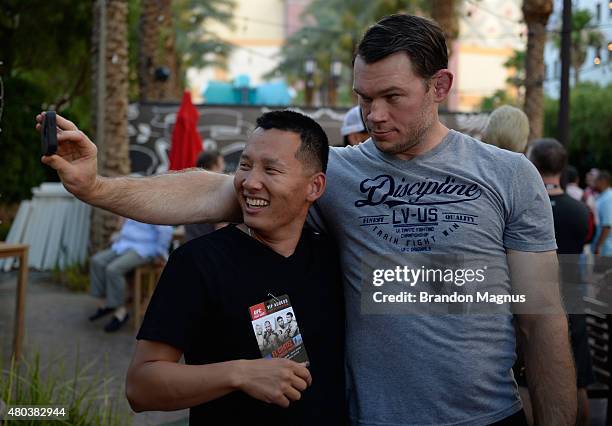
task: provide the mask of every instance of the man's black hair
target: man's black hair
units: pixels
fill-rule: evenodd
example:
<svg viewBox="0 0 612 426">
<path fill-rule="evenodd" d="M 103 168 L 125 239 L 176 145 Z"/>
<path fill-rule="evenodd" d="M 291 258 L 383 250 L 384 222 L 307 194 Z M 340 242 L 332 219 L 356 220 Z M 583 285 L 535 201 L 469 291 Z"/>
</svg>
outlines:
<svg viewBox="0 0 612 426">
<path fill-rule="evenodd" d="M 277 323 L 279 319 L 284 321 L 283 317 L 282 316 L 278 316 L 276 319 Z"/>
<path fill-rule="evenodd" d="M 293 317 L 293 313 L 291 312 L 287 312 L 286 315 L 291 315 L 291 317 Z"/>
<path fill-rule="evenodd" d="M 273 111 L 265 113 L 256 120 L 256 126 L 265 130 L 274 129 L 293 132 L 299 135 L 301 140 L 300 148 L 299 148 L 295 157 L 305 165 L 318 171 L 326 172 L 329 152 L 329 145 L 327 135 L 321 126 L 315 121 L 309 117 L 298 112 L 287 110 Z"/>
<path fill-rule="evenodd" d="M 356 54 L 368 64 L 374 63 L 398 52 L 405 52 L 410 59 L 414 72 L 419 76 L 427 80 L 440 70 L 448 68 L 448 52 L 444 33 L 437 23 L 426 18 L 403 14 L 393 14 L 382 19 L 368 29 L 357 47 Z"/>
<path fill-rule="evenodd" d="M 598 174 L 596 178 L 596 181 L 605 181 L 609 186 L 612 182 L 612 178 L 611 174 L 607 171 L 605 170 L 601 170 Z"/>
<path fill-rule="evenodd" d="M 578 173 L 577 169 L 573 166 L 572 165 L 568 165 L 565 170 L 566 179 L 568 183 L 575 183 L 578 178 Z"/>
<path fill-rule="evenodd" d="M 219 151 L 215 150 L 207 150 L 201 152 L 198 156 L 196 164 L 196 167 L 205 169 L 206 170 L 211 170 L 218 162 L 220 155 Z"/>
<path fill-rule="evenodd" d="M 528 147 L 529 159 L 543 176 L 553 176 L 561 173 L 564 169 L 567 163 L 567 151 L 560 142 L 552 138 L 542 138 L 532 141 Z"/>
</svg>

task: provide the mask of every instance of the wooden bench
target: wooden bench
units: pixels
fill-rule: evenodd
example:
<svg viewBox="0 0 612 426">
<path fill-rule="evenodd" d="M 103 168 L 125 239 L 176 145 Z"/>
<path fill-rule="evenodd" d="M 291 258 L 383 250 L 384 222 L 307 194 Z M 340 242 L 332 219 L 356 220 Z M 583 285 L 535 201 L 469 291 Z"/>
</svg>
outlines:
<svg viewBox="0 0 612 426">
<path fill-rule="evenodd" d="M 21 355 L 21 348 L 23 340 L 25 324 L 25 307 L 26 289 L 28 273 L 28 254 L 29 246 L 24 244 L 7 244 L 0 241 L 0 258 L 15 257 L 19 258 L 19 271 L 17 288 L 15 316 L 13 343 L 13 355 L 15 360 L 18 361 Z"/>
<path fill-rule="evenodd" d="M 135 331 L 138 331 L 156 285 L 164 268 L 165 263 L 154 262 L 139 266 L 132 272 L 132 279 L 127 282 L 131 282 L 132 289 L 133 315 L 133 326 Z"/>
</svg>

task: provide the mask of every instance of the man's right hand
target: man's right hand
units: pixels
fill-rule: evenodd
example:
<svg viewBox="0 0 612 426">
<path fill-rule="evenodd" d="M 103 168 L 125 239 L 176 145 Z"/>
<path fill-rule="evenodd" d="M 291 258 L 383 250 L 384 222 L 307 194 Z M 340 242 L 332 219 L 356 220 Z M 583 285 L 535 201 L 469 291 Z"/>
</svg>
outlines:
<svg viewBox="0 0 612 426">
<path fill-rule="evenodd" d="M 94 196 L 97 183 L 97 148 L 94 143 L 69 120 L 57 115 L 57 134 L 58 148 L 56 154 L 49 156 L 43 156 L 41 160 L 44 164 L 48 165 L 57 171 L 63 184 L 68 191 L 84 201 Z M 36 116 L 36 130 L 40 132 L 44 112 Z"/>
<path fill-rule="evenodd" d="M 283 358 L 248 360 L 240 361 L 238 372 L 238 388 L 252 397 L 268 403 L 272 403 L 287 408 L 291 401 L 299 400 L 303 391 L 312 384 L 312 377 L 305 365 Z"/>
</svg>

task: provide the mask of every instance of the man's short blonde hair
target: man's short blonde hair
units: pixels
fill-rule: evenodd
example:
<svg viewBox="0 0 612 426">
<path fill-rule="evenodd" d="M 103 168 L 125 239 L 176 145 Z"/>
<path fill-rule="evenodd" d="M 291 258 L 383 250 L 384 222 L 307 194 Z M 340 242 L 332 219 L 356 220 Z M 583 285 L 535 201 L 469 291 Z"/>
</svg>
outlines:
<svg viewBox="0 0 612 426">
<path fill-rule="evenodd" d="M 483 135 L 484 142 L 508 150 L 521 153 L 524 152 L 528 141 L 529 129 L 529 122 L 525 113 L 521 110 L 513 106 L 505 105 L 494 110 L 491 114 L 486 128 Z"/>
</svg>

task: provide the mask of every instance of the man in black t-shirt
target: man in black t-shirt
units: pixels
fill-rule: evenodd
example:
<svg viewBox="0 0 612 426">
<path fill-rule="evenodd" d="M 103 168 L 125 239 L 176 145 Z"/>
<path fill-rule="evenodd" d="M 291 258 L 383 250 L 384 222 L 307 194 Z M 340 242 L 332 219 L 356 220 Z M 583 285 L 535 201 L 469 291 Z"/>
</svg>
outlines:
<svg viewBox="0 0 612 426">
<path fill-rule="evenodd" d="M 343 352 L 344 317 L 341 281 L 336 250 L 327 239 L 303 227 L 309 207 L 324 191 L 328 149 L 327 137 L 321 127 L 308 117 L 291 111 L 274 111 L 261 116 L 242 154 L 234 185 L 245 223 L 230 226 L 186 243 L 173 252 L 159 281 L 140 330 L 135 354 L 127 375 L 126 392 L 132 408 L 136 411 L 190 409 L 190 424 L 237 424 L 260 423 L 301 425 L 346 423 Z M 273 340 L 276 334 L 267 320 L 262 338 L 257 335 L 261 321 L 252 316 L 271 300 L 285 300 L 289 298 L 294 325 L 299 327 L 300 335 L 286 341 L 269 355 L 266 350 L 266 334 Z M 296 359 L 308 359 L 308 363 L 279 358 L 293 346 L 305 349 Z M 286 311 L 280 311 L 269 318 L 281 318 Z M 210 325 L 218 322 L 225 324 L 222 330 Z M 258 344 L 262 339 L 265 359 Z M 184 354 L 185 366 L 178 363 Z"/>
<path fill-rule="evenodd" d="M 540 172 L 551 202 L 554 220 L 555 234 L 559 255 L 577 255 L 582 254 L 588 230 L 588 208 L 585 204 L 570 197 L 560 186 L 561 175 L 567 163 L 567 153 L 564 147 L 555 139 L 546 138 L 533 141 L 529 146 L 527 156 Z M 586 386 L 594 382 L 590 352 L 589 349 L 585 315 L 569 315 L 569 320 L 572 349 L 576 365 L 578 394 L 578 408 L 577 425 L 589 425 L 589 406 Z M 580 282 L 580 273 L 575 263 L 561 257 L 560 264 L 562 282 L 570 290 L 576 289 Z M 579 297 L 579 292 L 574 292 L 573 298 Z"/>
</svg>

